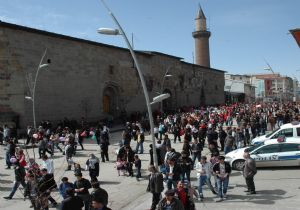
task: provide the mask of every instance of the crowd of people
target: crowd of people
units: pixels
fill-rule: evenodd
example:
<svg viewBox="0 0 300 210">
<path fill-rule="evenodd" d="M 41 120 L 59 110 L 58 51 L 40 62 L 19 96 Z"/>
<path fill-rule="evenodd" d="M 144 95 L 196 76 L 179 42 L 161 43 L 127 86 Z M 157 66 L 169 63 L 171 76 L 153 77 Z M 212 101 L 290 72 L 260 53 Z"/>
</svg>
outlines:
<svg viewBox="0 0 300 210">
<path fill-rule="evenodd" d="M 203 201 L 204 197 L 203 185 L 207 185 L 213 194 L 218 196 L 217 203 L 227 199 L 227 192 L 231 170 L 230 165 L 224 161 L 224 155 L 235 149 L 244 147 L 249 145 L 251 140 L 257 136 L 262 135 L 268 130 L 272 130 L 286 123 L 299 119 L 299 110 L 297 104 L 290 103 L 284 104 L 271 103 L 273 104 L 235 104 L 228 106 L 182 109 L 172 114 L 158 114 L 155 119 L 154 133 L 156 140 L 155 149 L 153 144 L 149 145 L 150 162 L 147 191 L 152 192 L 152 210 L 157 208 L 162 210 L 171 209 L 195 209 L 194 198 Z M 43 122 L 37 129 L 27 126 L 27 138 L 24 144 L 38 147 L 38 158 L 42 159 L 39 165 L 34 157 L 29 157 L 26 146 L 21 150 L 17 143 L 10 135 L 10 130 L 6 124 L 0 132 L 1 144 L 6 145 L 5 161 L 8 169 L 14 168 L 15 181 L 10 194 L 3 198 L 11 200 L 21 184 L 24 189 L 24 196 L 30 199 L 33 209 L 49 209 L 48 202 L 56 207 L 57 203 L 50 193 L 57 188 L 63 199 L 61 206 L 62 210 L 75 209 L 108 209 L 108 193 L 99 184 L 100 162 L 109 162 L 109 128 L 102 124 L 91 128 L 87 123 L 74 127 L 64 126 L 60 124 L 55 128 L 50 122 Z M 139 181 L 142 177 L 141 171 L 142 163 L 140 156 L 144 154 L 145 135 L 149 130 L 149 124 L 136 120 L 132 122 L 127 122 L 124 128 L 116 155 L 115 166 L 118 175 L 134 177 Z M 101 154 L 99 158 L 94 154 L 89 154 L 84 169 L 77 163 L 73 159 L 79 149 L 84 150 L 84 139 L 93 139 L 99 147 Z M 69 177 L 63 177 L 59 180 L 55 178 L 53 155 L 65 155 L 65 162 L 66 170 L 74 170 L 75 182 L 69 182 Z M 245 162 L 244 173 L 249 195 L 256 193 L 253 177 L 256 173 L 255 161 L 250 158 L 249 153 L 245 152 Z M 198 180 L 197 191 L 191 182 L 191 173 L 194 169 Z M 172 145 L 182 143 L 181 151 L 176 151 Z M 82 170 L 88 170 L 90 179 L 83 177 Z M 154 166 L 155 162 L 153 153 L 156 153 L 158 168 Z M 165 197 L 161 199 L 161 194 L 166 187 Z M 208 149 L 209 153 L 204 154 L 204 148 Z M 55 182 L 60 181 L 59 185 Z"/>
<path fill-rule="evenodd" d="M 10 136 L 9 128 L 5 124 L 1 143 L 6 146 L 6 153 L 5 158 L 7 169 L 14 168 L 15 180 L 12 189 L 9 195 L 4 197 L 4 199 L 11 200 L 21 184 L 24 189 L 23 196 L 31 201 L 31 207 L 36 210 L 45 209 L 49 209 L 49 201 L 55 208 L 58 204 L 51 194 L 53 190 L 58 189 L 63 199 L 61 206 L 61 210 L 76 209 L 80 209 L 84 206 L 85 210 L 96 209 L 108 209 L 108 195 L 105 189 L 100 188 L 98 179 L 100 170 L 100 159 L 91 153 L 86 161 L 85 170 L 79 164 L 73 161 L 73 158 L 76 154 L 78 145 L 84 151 L 83 141 L 88 138 L 92 139 L 98 144 L 101 155 L 102 162 L 109 161 L 108 150 L 109 144 L 109 128 L 101 123 L 94 128 L 85 126 L 73 129 L 59 125 L 54 129 L 50 122 L 44 122 L 35 130 L 29 125 L 27 129 L 27 138 L 23 145 Z M 54 171 L 54 162 L 52 158 L 54 155 L 61 156 L 65 155 L 65 171 L 73 170 L 76 181 L 73 183 L 68 182 L 68 177 L 62 177 L 60 186 L 56 185 L 56 179 Z M 33 148 L 38 147 L 38 157 L 36 157 L 34 148 L 33 151 L 33 157 L 29 157 L 29 145 Z M 83 178 L 82 169 L 89 172 L 90 180 Z M 42 159 L 38 165 L 36 158 Z M 90 187 L 93 189 L 91 193 L 89 191 Z"/>
</svg>

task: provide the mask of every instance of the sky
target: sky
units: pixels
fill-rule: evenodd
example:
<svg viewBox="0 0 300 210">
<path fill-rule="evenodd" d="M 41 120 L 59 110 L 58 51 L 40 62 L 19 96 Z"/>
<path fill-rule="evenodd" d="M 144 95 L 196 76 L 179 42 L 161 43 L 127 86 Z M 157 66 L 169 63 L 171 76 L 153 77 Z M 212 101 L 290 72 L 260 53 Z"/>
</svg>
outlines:
<svg viewBox="0 0 300 210">
<path fill-rule="evenodd" d="M 274 72 L 300 79 L 300 49 L 288 30 L 300 27 L 300 0 L 105 0 L 107 4 L 120 23 L 130 40 L 132 39 L 135 50 L 155 51 L 183 58 L 185 62 L 193 63 L 194 41 L 192 34 L 194 30 L 194 21 L 200 3 L 207 19 L 207 24 L 212 34 L 210 41 L 210 49 L 211 67 L 226 71 L 231 74 L 244 74 L 271 73 L 263 69 L 267 67 L 266 61 L 270 64 Z M 100 27 L 116 28 L 116 26 L 100 0 L 0 0 L 0 20 L 7 22 L 56 33 L 126 48 L 126 44 L 121 37 L 101 35 L 95 32 Z"/>
</svg>

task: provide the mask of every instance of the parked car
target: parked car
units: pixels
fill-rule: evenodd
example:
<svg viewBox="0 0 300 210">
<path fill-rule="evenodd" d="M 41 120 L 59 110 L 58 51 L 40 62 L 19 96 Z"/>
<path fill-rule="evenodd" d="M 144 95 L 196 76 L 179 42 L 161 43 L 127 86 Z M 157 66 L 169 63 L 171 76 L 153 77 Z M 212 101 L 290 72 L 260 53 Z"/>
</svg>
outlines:
<svg viewBox="0 0 300 210">
<path fill-rule="evenodd" d="M 270 167 L 293 166 L 300 166 L 300 141 L 298 140 L 285 138 L 284 136 L 280 136 L 276 139 L 268 140 L 264 142 L 258 143 L 252 146 L 239 149 L 233 151 L 225 155 L 225 161 L 231 165 L 233 169 L 238 170 L 242 170 L 244 166 L 244 161 L 243 155 L 246 148 L 250 153 L 251 158 L 256 159 L 256 167 Z"/>
</svg>

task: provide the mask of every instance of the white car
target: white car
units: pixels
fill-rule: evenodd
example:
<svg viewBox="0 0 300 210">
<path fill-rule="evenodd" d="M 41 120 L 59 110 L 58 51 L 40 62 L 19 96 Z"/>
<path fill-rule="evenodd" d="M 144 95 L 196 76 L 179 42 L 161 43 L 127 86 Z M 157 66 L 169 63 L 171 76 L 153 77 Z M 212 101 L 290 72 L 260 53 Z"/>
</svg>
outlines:
<svg viewBox="0 0 300 210">
<path fill-rule="evenodd" d="M 244 166 L 244 160 L 243 156 L 245 149 L 248 149 L 252 158 L 256 160 L 256 167 L 268 167 L 291 166 L 300 166 L 300 141 L 298 140 L 285 139 L 284 137 L 279 137 L 278 139 L 274 139 L 265 141 L 266 142 L 259 143 L 250 147 L 241 148 L 228 153 L 225 156 L 225 161 L 231 165 L 233 169 L 238 170 L 242 170 Z"/>
<path fill-rule="evenodd" d="M 288 139 L 294 139 L 299 141 L 300 143 L 300 124 L 298 121 L 294 121 L 294 122 L 282 125 L 280 128 L 278 128 L 270 133 L 266 135 L 260 136 L 255 138 L 251 141 L 251 145 L 254 145 L 263 142 L 267 140 L 276 139 L 280 136 L 284 136 Z"/>
</svg>

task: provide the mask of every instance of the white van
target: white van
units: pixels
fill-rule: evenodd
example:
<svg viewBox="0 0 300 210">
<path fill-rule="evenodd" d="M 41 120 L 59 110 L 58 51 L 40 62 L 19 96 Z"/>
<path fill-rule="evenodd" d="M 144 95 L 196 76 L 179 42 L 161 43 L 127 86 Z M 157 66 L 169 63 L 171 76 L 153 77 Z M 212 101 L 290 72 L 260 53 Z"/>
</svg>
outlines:
<svg viewBox="0 0 300 210">
<path fill-rule="evenodd" d="M 268 134 L 254 138 L 251 142 L 251 145 L 254 145 L 263 142 L 267 140 L 276 139 L 280 136 L 284 136 L 288 139 L 297 140 L 300 142 L 300 124 L 298 121 L 294 121 L 291 123 L 285 124 L 283 125 L 279 128 L 275 130 Z"/>
</svg>

